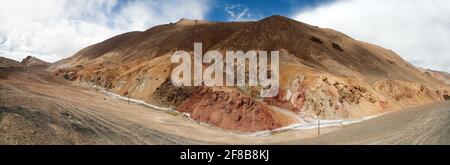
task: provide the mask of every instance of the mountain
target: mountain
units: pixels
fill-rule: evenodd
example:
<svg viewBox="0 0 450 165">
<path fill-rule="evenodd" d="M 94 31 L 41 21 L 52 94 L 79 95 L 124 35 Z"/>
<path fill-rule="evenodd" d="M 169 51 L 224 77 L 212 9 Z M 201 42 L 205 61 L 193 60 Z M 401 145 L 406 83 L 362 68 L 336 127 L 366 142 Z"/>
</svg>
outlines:
<svg viewBox="0 0 450 165">
<path fill-rule="evenodd" d="M 46 62 L 35 57 L 29 56 L 28 56 L 25 58 L 20 62 L 10 59 L 2 57 L 0 57 L 0 67 L 6 68 L 13 67 L 24 67 L 41 66 L 49 66 L 52 64 L 47 62 Z"/>
<path fill-rule="evenodd" d="M 443 83 L 447 85 L 450 85 L 450 74 L 446 72 L 433 70 L 429 69 L 425 69 L 418 67 L 419 71 L 420 69 L 424 74 L 429 75 L 437 79 L 438 80 L 439 80 Z"/>
<path fill-rule="evenodd" d="M 25 65 L 30 67 L 31 66 L 50 66 L 50 63 L 44 61 L 32 56 L 28 56 L 22 60 L 21 63 Z"/>
<path fill-rule="evenodd" d="M 437 79 L 442 81 L 444 83 L 448 85 L 450 85 L 450 75 L 449 73 L 440 71 L 428 70 L 431 75 Z"/>
<path fill-rule="evenodd" d="M 52 64 L 51 69 L 68 80 L 89 83 L 126 97 L 142 100 L 153 105 L 170 108 L 189 114 L 192 119 L 228 130 L 249 132 L 264 130 L 271 130 L 317 118 L 330 119 L 360 118 L 444 100 L 444 96 L 449 95 L 449 87 L 431 75 L 424 73 L 403 59 L 393 51 L 371 44 L 356 40 L 342 33 L 329 29 L 320 28 L 280 16 L 273 16 L 253 22 L 213 22 L 183 19 L 176 23 L 156 26 L 146 31 L 125 33 L 83 49 L 71 57 Z M 193 52 L 194 42 L 202 42 L 204 51 L 217 50 L 223 53 L 227 50 L 255 50 L 280 51 L 280 92 L 275 98 L 258 98 L 259 87 L 176 87 L 171 84 L 170 79 L 171 72 L 174 67 L 170 62 L 171 54 L 179 49 Z"/>
<path fill-rule="evenodd" d="M 0 68 L 4 68 L 17 67 L 23 67 L 25 66 L 21 63 L 14 60 L 3 57 L 0 57 Z"/>
</svg>

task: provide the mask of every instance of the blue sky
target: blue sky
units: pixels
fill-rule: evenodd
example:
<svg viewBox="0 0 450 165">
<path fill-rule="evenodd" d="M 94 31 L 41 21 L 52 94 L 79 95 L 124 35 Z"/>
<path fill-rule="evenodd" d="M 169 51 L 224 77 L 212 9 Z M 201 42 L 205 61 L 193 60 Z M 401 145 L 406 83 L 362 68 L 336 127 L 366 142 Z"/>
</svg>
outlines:
<svg viewBox="0 0 450 165">
<path fill-rule="evenodd" d="M 257 20 L 273 15 L 282 15 L 288 17 L 292 16 L 295 13 L 305 8 L 311 8 L 320 4 L 332 1 L 330 0 L 243 0 L 220 0 L 218 1 L 213 1 L 211 10 L 207 15 L 206 19 L 212 21 L 217 21 L 221 22 L 228 21 L 235 19 L 239 14 L 243 14 L 241 20 Z M 234 12 L 234 17 L 229 13 Z"/>
<path fill-rule="evenodd" d="M 282 15 L 288 17 L 303 9 L 308 8 L 312 8 L 321 4 L 332 2 L 335 0 L 207 0 L 209 10 L 205 14 L 204 20 L 212 21 L 216 22 L 239 21 L 258 20 L 269 16 L 276 15 Z M 123 7 L 130 3 L 133 3 L 137 0 L 118 0 L 117 4 L 113 9 L 113 13 L 119 12 Z M 239 17 L 241 13 L 243 15 Z"/>
<path fill-rule="evenodd" d="M 273 15 L 282 15 L 306 23 L 322 27 L 334 29 L 344 33 L 356 39 L 376 44 L 394 51 L 409 62 L 421 67 L 450 72 L 450 27 L 450 0 L 444 0 L 310 0 L 38 0 L 0 0 L 0 56 L 20 60 L 30 55 L 52 62 L 71 56 L 81 49 L 125 32 L 146 30 L 154 26 L 178 21 L 182 18 L 199 19 L 220 22 L 258 20 Z"/>
</svg>

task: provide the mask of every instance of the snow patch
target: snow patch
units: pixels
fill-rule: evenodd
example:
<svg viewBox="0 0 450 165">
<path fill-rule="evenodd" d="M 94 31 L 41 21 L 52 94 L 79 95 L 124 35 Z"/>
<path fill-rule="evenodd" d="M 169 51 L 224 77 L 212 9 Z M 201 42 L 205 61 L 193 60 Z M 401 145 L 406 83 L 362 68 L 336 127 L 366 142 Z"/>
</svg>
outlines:
<svg viewBox="0 0 450 165">
<path fill-rule="evenodd" d="M 256 136 L 269 136 L 277 132 L 281 132 L 293 130 L 301 130 L 314 129 L 318 128 L 318 124 L 319 120 L 307 118 L 303 118 L 303 122 L 290 125 L 273 130 L 260 131 L 256 132 L 248 133 L 240 133 L 230 132 L 232 133 L 241 135 Z M 342 126 L 349 125 L 357 123 L 375 118 L 385 114 L 378 114 L 380 115 L 376 115 L 364 117 L 360 119 L 349 119 L 329 120 L 320 120 L 320 128 L 332 127 L 337 126 Z"/>
<path fill-rule="evenodd" d="M 102 90 L 103 93 L 110 96 L 115 97 L 119 99 L 124 101 L 128 101 L 132 103 L 147 107 L 152 108 L 157 110 L 168 111 L 175 112 L 179 112 L 172 108 L 162 107 L 151 104 L 149 104 L 142 100 L 135 99 L 124 97 L 120 95 L 110 92 Z"/>
</svg>

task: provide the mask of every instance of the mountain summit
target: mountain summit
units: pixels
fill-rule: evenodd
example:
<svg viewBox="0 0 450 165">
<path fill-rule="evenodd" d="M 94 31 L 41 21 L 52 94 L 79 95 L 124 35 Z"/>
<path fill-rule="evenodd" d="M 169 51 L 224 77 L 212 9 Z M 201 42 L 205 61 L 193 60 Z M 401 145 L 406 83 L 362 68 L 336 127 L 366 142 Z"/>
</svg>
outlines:
<svg viewBox="0 0 450 165">
<path fill-rule="evenodd" d="M 48 66 L 51 64 L 35 57 L 31 56 L 27 56 L 27 57 L 23 59 L 21 63 L 27 66 Z"/>
</svg>

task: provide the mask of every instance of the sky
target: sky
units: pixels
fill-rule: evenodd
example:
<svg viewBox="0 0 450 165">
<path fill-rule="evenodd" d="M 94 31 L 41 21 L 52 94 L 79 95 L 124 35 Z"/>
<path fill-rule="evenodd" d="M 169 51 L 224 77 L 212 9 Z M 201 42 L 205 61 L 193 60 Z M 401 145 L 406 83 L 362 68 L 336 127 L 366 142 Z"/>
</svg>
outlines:
<svg viewBox="0 0 450 165">
<path fill-rule="evenodd" d="M 376 44 L 394 51 L 408 61 L 420 67 L 450 72 L 450 1 L 445 0 L 283 0 L 138 0 L 6 0 L 0 0 L 0 55 L 9 58 L 19 61 L 29 55 L 35 56 L 44 60 L 52 62 L 71 56 L 84 47 L 97 43 L 119 34 L 131 31 L 141 31 L 146 30 L 156 25 L 175 22 L 182 18 L 197 19 L 222 22 L 233 21 L 255 21 L 273 15 L 282 15 L 303 22 L 321 27 L 334 29 L 343 32 L 356 39 Z"/>
</svg>

